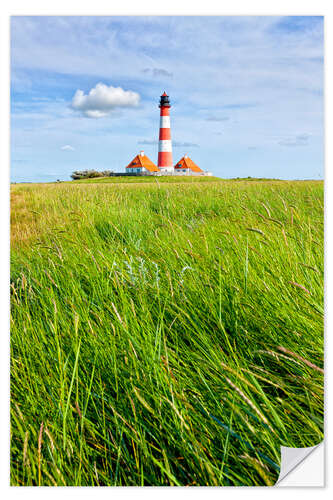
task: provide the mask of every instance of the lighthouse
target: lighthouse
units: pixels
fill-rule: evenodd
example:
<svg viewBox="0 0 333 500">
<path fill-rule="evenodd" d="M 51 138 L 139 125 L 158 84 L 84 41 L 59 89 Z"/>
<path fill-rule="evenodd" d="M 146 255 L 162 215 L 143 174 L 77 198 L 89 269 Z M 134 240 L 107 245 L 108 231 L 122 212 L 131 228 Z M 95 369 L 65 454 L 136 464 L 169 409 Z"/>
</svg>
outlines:
<svg viewBox="0 0 333 500">
<path fill-rule="evenodd" d="M 160 112 L 160 122 L 159 139 L 158 162 L 158 167 L 162 173 L 173 173 L 174 171 L 172 157 L 171 128 L 170 130 L 170 106 L 169 97 L 165 92 L 161 95 L 159 104 Z"/>
</svg>

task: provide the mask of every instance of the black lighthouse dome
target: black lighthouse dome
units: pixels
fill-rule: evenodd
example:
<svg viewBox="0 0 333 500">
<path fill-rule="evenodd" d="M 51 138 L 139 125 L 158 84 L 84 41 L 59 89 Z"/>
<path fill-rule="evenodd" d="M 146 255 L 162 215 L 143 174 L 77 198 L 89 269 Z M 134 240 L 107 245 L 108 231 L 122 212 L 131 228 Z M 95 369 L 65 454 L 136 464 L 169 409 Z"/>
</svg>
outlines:
<svg viewBox="0 0 333 500">
<path fill-rule="evenodd" d="M 160 102 L 159 107 L 171 107 L 169 99 L 169 96 L 168 96 L 165 91 L 160 97 Z"/>
</svg>

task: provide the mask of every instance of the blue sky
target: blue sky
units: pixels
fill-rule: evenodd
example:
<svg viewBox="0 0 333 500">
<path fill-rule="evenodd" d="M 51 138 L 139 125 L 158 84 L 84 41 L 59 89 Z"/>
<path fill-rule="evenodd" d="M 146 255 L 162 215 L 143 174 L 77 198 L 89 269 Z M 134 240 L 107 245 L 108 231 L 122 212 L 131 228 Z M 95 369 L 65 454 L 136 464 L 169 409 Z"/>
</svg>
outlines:
<svg viewBox="0 0 333 500">
<path fill-rule="evenodd" d="M 11 17 L 11 180 L 15 182 L 67 180 L 73 170 L 90 168 L 122 171 L 141 148 L 156 163 L 159 120 L 158 99 L 164 89 L 170 96 L 174 163 L 186 153 L 202 168 L 224 177 L 324 178 L 323 125 L 323 17 L 228 17 L 56 17 Z"/>
</svg>

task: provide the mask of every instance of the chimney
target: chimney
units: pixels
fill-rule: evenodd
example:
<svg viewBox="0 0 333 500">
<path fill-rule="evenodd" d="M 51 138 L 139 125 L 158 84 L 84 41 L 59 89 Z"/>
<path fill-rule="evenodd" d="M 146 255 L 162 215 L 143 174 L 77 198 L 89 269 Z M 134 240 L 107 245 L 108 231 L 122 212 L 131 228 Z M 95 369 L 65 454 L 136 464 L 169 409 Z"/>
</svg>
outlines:
<svg viewBox="0 0 333 500">
<path fill-rule="evenodd" d="M 144 156 L 144 152 L 142 149 L 140 152 L 140 156 Z"/>
</svg>

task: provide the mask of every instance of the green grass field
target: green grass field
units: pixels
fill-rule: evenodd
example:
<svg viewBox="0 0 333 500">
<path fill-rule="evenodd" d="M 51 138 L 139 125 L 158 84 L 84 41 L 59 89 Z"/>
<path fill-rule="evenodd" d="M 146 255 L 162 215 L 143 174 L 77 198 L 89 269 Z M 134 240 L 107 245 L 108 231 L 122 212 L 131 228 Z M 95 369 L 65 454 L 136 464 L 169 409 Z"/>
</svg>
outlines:
<svg viewBox="0 0 333 500">
<path fill-rule="evenodd" d="M 312 446 L 323 440 L 323 182 L 252 181 L 220 181 L 207 178 L 207 182 L 106 182 L 12 185 L 11 232 L 11 485 L 273 485 L 279 475 L 280 445 L 295 447 Z"/>
</svg>

